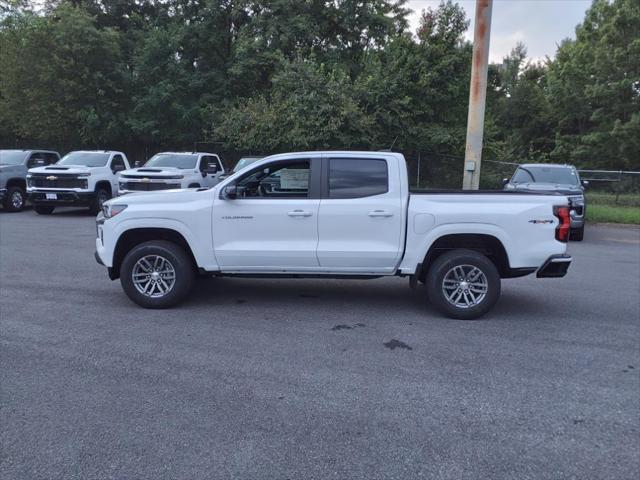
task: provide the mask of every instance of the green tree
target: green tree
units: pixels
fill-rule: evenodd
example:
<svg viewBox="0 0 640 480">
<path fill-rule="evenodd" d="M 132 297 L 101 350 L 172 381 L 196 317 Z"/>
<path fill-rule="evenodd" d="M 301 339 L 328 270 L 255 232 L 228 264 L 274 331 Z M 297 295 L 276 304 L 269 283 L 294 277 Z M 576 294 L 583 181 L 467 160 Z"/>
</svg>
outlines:
<svg viewBox="0 0 640 480">
<path fill-rule="evenodd" d="M 126 114 L 120 107 L 126 90 L 118 33 L 114 30 L 97 28 L 94 18 L 81 9 L 63 3 L 48 16 L 38 16 L 29 12 L 12 15 L 4 20 L 0 29 L 0 121 L 12 134 L 42 144 L 64 146 L 84 144 L 96 147 L 105 147 L 126 137 L 128 132 L 122 130 Z"/>
<path fill-rule="evenodd" d="M 576 28 L 576 41 L 566 40 L 560 47 L 555 61 L 550 64 L 548 78 L 548 89 L 549 99 L 557 125 L 556 147 L 551 154 L 556 160 L 576 163 L 582 167 L 640 169 L 640 78 L 640 10 L 635 0 L 615 0 L 611 3 L 604 0 L 595 0 L 587 12 L 584 22 Z"/>
</svg>

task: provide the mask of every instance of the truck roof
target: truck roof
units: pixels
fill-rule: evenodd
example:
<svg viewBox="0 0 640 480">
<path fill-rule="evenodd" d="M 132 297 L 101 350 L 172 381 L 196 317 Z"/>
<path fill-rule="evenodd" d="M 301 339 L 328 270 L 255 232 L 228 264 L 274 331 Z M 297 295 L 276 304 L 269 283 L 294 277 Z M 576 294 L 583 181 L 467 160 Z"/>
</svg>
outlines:
<svg viewBox="0 0 640 480">
<path fill-rule="evenodd" d="M 213 155 L 217 156 L 219 155 L 215 153 L 205 152 L 192 152 L 194 151 L 186 152 L 181 152 L 166 151 L 162 152 L 159 152 L 154 155 L 166 154 L 170 154 L 191 155 Z"/>
<path fill-rule="evenodd" d="M 385 156 L 393 156 L 403 161 L 405 160 L 403 155 L 401 153 L 386 151 L 362 151 L 340 150 L 327 150 L 325 151 L 310 151 L 290 152 L 271 155 L 263 158 L 274 158 L 283 157 L 313 155 L 313 156 L 322 155 L 338 156 L 343 155 L 347 158 L 355 158 L 359 156 L 376 157 Z"/>
</svg>

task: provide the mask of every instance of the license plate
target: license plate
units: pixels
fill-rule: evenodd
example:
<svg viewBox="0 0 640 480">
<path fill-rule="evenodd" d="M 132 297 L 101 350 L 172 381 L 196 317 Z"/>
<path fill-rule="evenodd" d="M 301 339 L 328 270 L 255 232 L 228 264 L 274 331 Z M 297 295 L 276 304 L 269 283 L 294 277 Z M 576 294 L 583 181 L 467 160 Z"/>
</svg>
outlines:
<svg viewBox="0 0 640 480">
<path fill-rule="evenodd" d="M 47 200 L 57 200 L 57 194 L 55 193 L 46 193 L 45 196 Z"/>
</svg>

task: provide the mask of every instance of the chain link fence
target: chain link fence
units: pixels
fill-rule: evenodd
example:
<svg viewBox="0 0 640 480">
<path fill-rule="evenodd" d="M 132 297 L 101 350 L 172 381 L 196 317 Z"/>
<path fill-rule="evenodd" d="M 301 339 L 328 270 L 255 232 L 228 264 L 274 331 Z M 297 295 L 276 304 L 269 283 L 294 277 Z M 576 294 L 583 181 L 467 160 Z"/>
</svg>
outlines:
<svg viewBox="0 0 640 480">
<path fill-rule="evenodd" d="M 464 158 L 460 156 L 445 155 L 429 153 L 405 153 L 409 175 L 410 186 L 414 188 L 429 189 L 461 189 L 464 164 Z M 587 195 L 597 195 L 607 197 L 608 203 L 631 206 L 640 206 L 640 171 L 625 171 L 578 169 L 581 179 L 589 181 Z M 511 177 L 519 164 L 515 163 L 489 159 L 483 159 L 480 181 L 480 188 L 488 190 L 502 189 L 503 179 Z"/>
</svg>

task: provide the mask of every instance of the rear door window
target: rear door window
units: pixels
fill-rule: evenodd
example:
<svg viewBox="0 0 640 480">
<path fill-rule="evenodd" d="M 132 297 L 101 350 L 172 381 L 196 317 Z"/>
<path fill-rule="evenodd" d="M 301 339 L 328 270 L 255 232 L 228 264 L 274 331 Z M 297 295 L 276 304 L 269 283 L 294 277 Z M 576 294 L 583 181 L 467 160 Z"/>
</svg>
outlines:
<svg viewBox="0 0 640 480">
<path fill-rule="evenodd" d="M 354 198 L 359 198 L 383 194 L 388 191 L 388 171 L 387 162 L 383 159 L 350 159 L 331 158 L 329 162 L 328 183 L 329 181 L 329 198 L 335 199 Z"/>
</svg>

